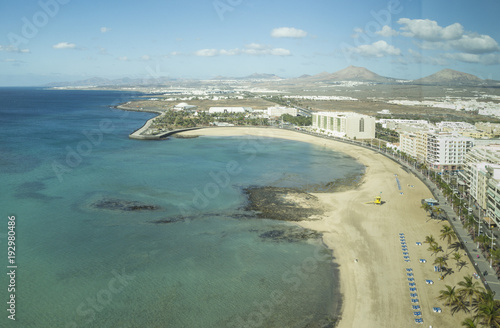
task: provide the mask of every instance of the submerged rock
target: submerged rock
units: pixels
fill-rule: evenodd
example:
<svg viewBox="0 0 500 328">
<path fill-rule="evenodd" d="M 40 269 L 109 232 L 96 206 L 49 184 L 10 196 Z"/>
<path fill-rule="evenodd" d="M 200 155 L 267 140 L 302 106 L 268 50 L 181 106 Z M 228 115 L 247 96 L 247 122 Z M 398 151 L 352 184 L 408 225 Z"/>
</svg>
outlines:
<svg viewBox="0 0 500 328">
<path fill-rule="evenodd" d="M 113 210 L 130 211 L 149 211 L 158 210 L 162 208 L 156 205 L 145 204 L 141 202 L 135 201 L 131 201 L 116 199 L 103 199 L 92 203 L 92 207 L 99 209 Z"/>
<path fill-rule="evenodd" d="M 158 224 L 167 224 L 171 223 L 182 222 L 186 220 L 185 218 L 181 217 L 175 217 L 171 218 L 165 218 L 152 221 L 149 221 L 149 223 Z"/>
<path fill-rule="evenodd" d="M 252 187 L 244 190 L 248 198 L 248 204 L 246 210 L 256 211 L 258 217 L 278 220 L 291 221 L 299 221 L 308 219 L 312 216 L 324 213 L 316 196 L 293 188 L 271 187 Z"/>
<path fill-rule="evenodd" d="M 277 229 L 268 231 L 260 234 L 259 237 L 265 240 L 271 240 L 277 242 L 297 242 L 306 240 L 311 239 L 316 239 L 321 238 L 322 234 L 316 231 L 311 230 L 309 229 L 295 228 L 293 229 Z"/>
</svg>

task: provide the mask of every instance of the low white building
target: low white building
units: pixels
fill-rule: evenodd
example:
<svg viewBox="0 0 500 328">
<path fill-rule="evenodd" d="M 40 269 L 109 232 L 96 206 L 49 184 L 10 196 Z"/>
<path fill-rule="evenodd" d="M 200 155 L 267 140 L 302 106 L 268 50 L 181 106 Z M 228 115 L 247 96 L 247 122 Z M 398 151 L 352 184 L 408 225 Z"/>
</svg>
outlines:
<svg viewBox="0 0 500 328">
<path fill-rule="evenodd" d="M 318 132 L 339 137 L 344 137 L 352 139 L 371 139 L 375 138 L 375 118 L 370 116 L 360 114 L 352 112 L 318 112 L 312 114 L 313 128 Z"/>
<path fill-rule="evenodd" d="M 251 112 L 253 111 L 251 107 L 211 107 L 209 108 L 209 112 L 210 114 L 219 113 L 242 113 Z"/>
<path fill-rule="evenodd" d="M 297 108 L 288 107 L 274 106 L 272 107 L 268 107 L 267 112 L 268 115 L 272 117 L 280 117 L 281 115 L 288 114 L 292 116 L 296 116 L 298 115 L 298 111 Z"/>
<path fill-rule="evenodd" d="M 178 104 L 173 107 L 173 110 L 180 111 L 192 111 L 196 109 L 198 107 L 194 105 L 190 105 L 184 102 Z"/>
</svg>

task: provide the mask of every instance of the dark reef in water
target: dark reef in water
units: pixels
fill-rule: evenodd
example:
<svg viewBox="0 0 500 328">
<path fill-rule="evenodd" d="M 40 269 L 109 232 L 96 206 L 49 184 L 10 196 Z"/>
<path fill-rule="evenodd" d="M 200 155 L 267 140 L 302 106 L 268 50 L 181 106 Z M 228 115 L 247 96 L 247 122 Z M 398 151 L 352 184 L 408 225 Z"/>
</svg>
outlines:
<svg viewBox="0 0 500 328">
<path fill-rule="evenodd" d="M 322 234 L 319 232 L 308 229 L 299 228 L 280 229 L 276 229 L 264 232 L 259 235 L 260 238 L 264 240 L 269 240 L 277 242 L 297 242 L 310 239 L 316 239 L 321 238 Z"/>
<path fill-rule="evenodd" d="M 319 203 L 316 197 L 306 192 L 293 188 L 271 187 L 252 187 L 243 189 L 248 198 L 248 203 L 245 209 L 255 211 L 258 217 L 286 221 L 298 221 L 305 220 L 314 215 L 320 215 L 324 212 L 317 207 Z"/>
<path fill-rule="evenodd" d="M 94 202 L 91 206 L 98 209 L 114 210 L 129 211 L 152 211 L 161 209 L 162 208 L 156 205 L 145 204 L 141 202 L 137 201 L 131 201 L 116 199 L 111 199 L 107 198 Z"/>
</svg>

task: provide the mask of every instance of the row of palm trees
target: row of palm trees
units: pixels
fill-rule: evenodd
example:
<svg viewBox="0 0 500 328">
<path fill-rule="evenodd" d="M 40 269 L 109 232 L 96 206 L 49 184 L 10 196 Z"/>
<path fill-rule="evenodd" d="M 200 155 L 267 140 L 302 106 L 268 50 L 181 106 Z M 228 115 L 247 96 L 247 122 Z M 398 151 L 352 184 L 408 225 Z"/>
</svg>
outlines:
<svg viewBox="0 0 500 328">
<path fill-rule="evenodd" d="M 447 275 L 453 274 L 453 270 L 450 268 L 448 268 L 448 261 L 451 255 L 453 260 L 455 260 L 456 267 L 460 270 L 467 265 L 467 262 L 463 260 L 462 255 L 459 251 L 463 249 L 463 245 L 457 241 L 457 237 L 450 225 L 444 225 L 441 230 L 440 239 L 447 242 L 447 247 L 448 253 L 445 253 L 441 245 L 440 246 L 432 235 L 426 236 L 424 242 L 430 245 L 427 250 L 431 252 L 431 255 L 436 255 L 436 257 L 433 264 L 439 266 L 440 270 L 445 273 L 442 276 L 443 280 Z M 441 256 L 437 256 L 441 251 L 444 254 Z"/>
<path fill-rule="evenodd" d="M 491 291 L 486 291 L 472 276 L 468 275 L 455 286 L 446 285 L 444 290 L 439 291 L 438 299 L 444 302 L 445 306 L 450 306 L 452 315 L 458 312 L 470 313 L 472 316 L 462 322 L 462 326 L 471 328 L 482 327 L 495 327 L 500 328 L 500 301 L 495 301 Z M 435 259 L 434 264 L 439 266 L 446 275 L 453 273 L 451 269 L 445 267 L 450 255 L 452 255 L 457 267 L 460 271 L 468 263 L 462 259 L 462 254 L 458 251 L 463 249 L 463 245 L 457 241 L 457 237 L 451 226 L 447 225 L 443 225 L 439 238 L 447 243 L 447 248 L 450 252 Z M 428 235 L 423 242 L 429 245 L 428 249 L 434 256 L 444 251 L 432 235 Z"/>
<path fill-rule="evenodd" d="M 483 327 L 500 327 L 500 302 L 495 300 L 491 291 L 486 291 L 481 287 L 479 282 L 474 280 L 472 276 L 469 275 L 464 277 L 463 281 L 459 281 L 458 286 L 453 286 L 446 285 L 444 290 L 439 291 L 438 299 L 444 302 L 445 305 L 450 307 L 452 315 L 458 312 L 470 313 L 472 316 L 466 319 L 462 322 L 462 326 L 470 328 Z"/>
<path fill-rule="evenodd" d="M 435 172 L 431 172 L 429 176 L 431 180 L 435 182 L 437 186 L 441 189 L 444 195 L 452 206 L 456 213 L 461 219 L 463 226 L 469 233 L 473 237 L 474 241 L 478 243 L 480 248 L 488 259 L 492 261 L 492 266 L 494 266 L 500 278 L 500 249 L 497 247 L 491 245 L 491 238 L 485 234 L 477 236 L 478 232 L 478 224 L 475 217 L 468 212 L 468 203 L 459 197 L 440 175 L 436 174 Z M 423 204 L 422 207 L 431 214 L 431 217 L 437 217 L 443 212 L 439 207 L 431 206 L 427 204 Z"/>
</svg>

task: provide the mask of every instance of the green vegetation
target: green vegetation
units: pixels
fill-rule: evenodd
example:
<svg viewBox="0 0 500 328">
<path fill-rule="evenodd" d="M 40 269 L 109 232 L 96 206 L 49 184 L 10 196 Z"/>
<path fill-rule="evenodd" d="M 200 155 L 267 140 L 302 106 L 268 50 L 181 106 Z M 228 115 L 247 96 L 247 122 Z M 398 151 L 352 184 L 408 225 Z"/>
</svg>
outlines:
<svg viewBox="0 0 500 328">
<path fill-rule="evenodd" d="M 282 118 L 284 122 L 286 122 L 299 126 L 311 126 L 312 124 L 312 117 L 298 116 L 293 116 L 289 114 L 284 114 L 280 117 Z"/>
<path fill-rule="evenodd" d="M 382 124 L 378 123 L 376 123 L 376 132 L 375 138 L 387 141 L 391 143 L 398 143 L 399 141 L 399 133 L 395 131 L 388 129 L 382 127 Z"/>
<path fill-rule="evenodd" d="M 471 313 L 472 317 L 468 318 L 462 322 L 462 327 L 500 327 L 500 302 L 494 300 L 493 295 L 490 291 L 486 291 L 481 287 L 479 282 L 474 280 L 472 276 L 464 276 L 463 281 L 459 281 L 458 286 L 453 286 L 445 285 L 445 289 L 439 292 L 438 300 L 442 300 L 446 306 L 451 308 L 452 315 L 458 312 Z"/>
<path fill-rule="evenodd" d="M 237 125 L 237 126 L 250 125 L 268 125 L 269 123 L 268 119 L 262 118 L 258 118 L 246 117 L 247 113 L 224 113 L 210 114 L 205 111 L 198 112 L 197 115 L 182 111 L 176 111 L 168 110 L 161 115 L 155 118 L 150 128 L 160 130 L 158 131 L 172 130 L 180 128 L 185 128 L 201 126 L 208 126 L 216 122 L 220 122 Z"/>
</svg>

